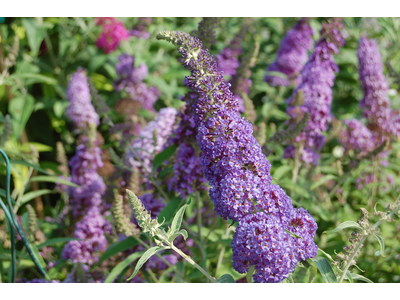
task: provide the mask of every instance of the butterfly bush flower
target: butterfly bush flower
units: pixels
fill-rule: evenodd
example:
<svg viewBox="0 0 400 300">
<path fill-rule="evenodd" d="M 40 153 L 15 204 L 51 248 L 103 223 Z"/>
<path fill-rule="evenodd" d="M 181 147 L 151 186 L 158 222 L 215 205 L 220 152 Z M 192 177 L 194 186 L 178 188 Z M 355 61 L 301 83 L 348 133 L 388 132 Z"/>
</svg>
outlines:
<svg viewBox="0 0 400 300">
<path fill-rule="evenodd" d="M 300 73 L 307 59 L 307 53 L 311 47 L 313 39 L 313 31 L 307 19 L 301 19 L 292 29 L 287 32 L 286 36 L 282 39 L 277 55 L 276 61 L 271 64 L 267 69 L 267 74 L 264 79 L 269 84 L 272 86 L 287 86 L 292 82 L 299 85 L 301 78 Z M 285 74 L 288 78 L 277 77 L 279 76 L 268 75 L 269 71 L 279 72 Z"/>
<path fill-rule="evenodd" d="M 111 234 L 111 224 L 103 218 L 99 208 L 95 207 L 92 207 L 81 221 L 76 224 L 74 236 L 80 240 L 69 241 L 64 248 L 62 254 L 62 259 L 71 259 L 73 263 L 82 263 L 92 265 L 98 261 L 98 251 L 106 251 L 108 243 L 105 236 L 105 233 Z"/>
<path fill-rule="evenodd" d="M 141 131 L 138 137 L 131 144 L 134 152 L 133 154 L 130 150 L 127 155 L 127 162 L 133 167 L 137 167 L 142 174 L 148 174 L 151 172 L 154 155 L 162 151 L 163 147 L 174 128 L 175 120 L 177 112 L 174 108 L 169 107 L 167 108 L 162 108 L 159 112 L 155 120 L 148 123 Z"/>
<path fill-rule="evenodd" d="M 193 103 L 197 97 L 197 93 L 191 91 L 182 96 L 182 101 L 186 102 L 184 109 L 179 111 L 176 118 L 179 119 L 179 123 L 170 136 L 164 148 L 174 145 L 178 145 L 176 157 L 173 167 L 174 169 L 174 176 L 168 180 L 168 187 L 171 192 L 173 190 L 184 198 L 195 191 L 207 190 L 207 181 L 204 177 L 201 166 L 201 162 L 196 145 L 197 144 L 196 140 L 197 128 L 194 120 Z"/>
<path fill-rule="evenodd" d="M 134 36 L 140 38 L 147 39 L 150 37 L 150 33 L 147 31 L 147 27 L 152 23 L 153 18 L 151 17 L 140 17 L 136 26 L 130 30 L 129 29 L 129 34 L 130 36 Z"/>
<path fill-rule="evenodd" d="M 134 57 L 127 54 L 123 54 L 118 57 L 118 62 L 116 66 L 116 71 L 119 78 L 115 83 L 115 87 L 117 91 L 125 91 L 129 97 L 132 101 L 140 103 L 144 109 L 146 109 L 154 111 L 153 105 L 157 100 L 160 94 L 160 93 L 156 87 L 149 87 L 142 81 L 147 77 L 148 73 L 148 69 L 145 63 L 143 63 L 139 66 L 135 68 L 134 65 Z"/>
<path fill-rule="evenodd" d="M 67 98 L 69 99 L 70 103 L 66 111 L 67 116 L 70 118 L 76 128 L 82 130 L 87 130 L 90 124 L 95 124 L 97 127 L 99 124 L 99 118 L 94 109 L 91 103 L 90 92 L 85 72 L 82 68 L 78 68 L 78 71 L 72 75 L 72 76 L 67 89 Z"/>
<path fill-rule="evenodd" d="M 234 266 L 237 271 L 242 273 L 246 271 L 240 264 L 239 257 L 243 249 L 245 257 L 251 257 L 249 262 L 243 264 L 256 266 L 256 272 L 253 278 L 258 282 L 269 282 L 268 272 L 262 270 L 263 262 L 268 262 L 268 252 L 275 256 L 275 260 L 271 264 L 276 268 L 281 262 L 286 252 L 281 247 L 292 248 L 292 244 L 285 240 L 286 229 L 296 231 L 304 235 L 304 243 L 296 245 L 295 259 L 292 266 L 285 260 L 286 267 L 280 270 L 276 281 L 281 280 L 294 270 L 294 265 L 299 261 L 316 255 L 316 247 L 313 240 L 317 226 L 312 217 L 303 209 L 297 211 L 293 208 L 291 200 L 279 186 L 271 184 L 270 164 L 261 151 L 261 147 L 252 135 L 252 126 L 248 121 L 241 117 L 237 109 L 238 105 L 237 100 L 229 89 L 229 85 L 224 81 L 223 73 L 218 71 L 217 66 L 211 55 L 203 49 L 200 41 L 183 32 L 171 32 L 165 31 L 156 36 L 160 39 L 164 39 L 178 45 L 178 50 L 182 57 L 183 64 L 191 69 L 191 76 L 187 78 L 189 87 L 199 95 L 193 106 L 195 114 L 195 121 L 198 128 L 197 140 L 202 152 L 201 157 L 203 171 L 211 186 L 210 197 L 215 206 L 215 211 L 223 218 L 240 222 L 235 236 L 240 235 L 244 238 L 232 242 Z M 266 243 L 275 238 L 283 241 L 280 248 L 261 253 L 258 258 L 254 255 L 260 252 L 261 244 L 251 242 L 252 237 L 249 232 L 255 233 L 255 228 L 247 230 L 247 224 L 253 217 L 264 226 L 270 221 L 278 227 L 275 232 L 262 230 Z"/>
<path fill-rule="evenodd" d="M 263 212 L 258 212 L 254 214 L 249 214 L 240 221 L 232 241 L 233 255 L 232 259 L 234 268 L 240 273 L 245 273 L 249 271 L 250 266 L 254 266 L 256 271 L 253 277 L 254 281 L 263 283 L 268 282 L 272 283 L 281 281 L 289 276 L 294 270 L 299 261 L 308 259 L 316 256 L 318 248 L 315 244 L 313 238 L 316 232 L 317 226 L 313 218 L 303 209 L 291 212 L 291 222 L 283 222 L 274 215 Z M 302 238 L 292 237 L 286 230 L 294 232 Z"/>
<path fill-rule="evenodd" d="M 96 42 L 97 47 L 102 48 L 106 54 L 110 53 L 116 50 L 122 40 L 126 40 L 129 39 L 129 34 L 127 30 L 121 21 L 117 21 L 114 17 L 107 17 L 103 18 L 97 18 L 96 25 L 102 25 L 102 30 L 101 34 Z"/>
<path fill-rule="evenodd" d="M 361 38 L 357 53 L 359 61 L 359 74 L 364 96 L 360 104 L 366 118 L 367 118 L 370 129 L 382 135 L 388 136 L 393 135 L 400 138 L 400 112 L 390 108 L 390 101 L 387 95 L 388 87 L 383 71 L 381 56 L 377 47 L 376 41 L 370 40 L 367 38 Z"/>
<path fill-rule="evenodd" d="M 292 122 L 302 117 L 305 112 L 309 112 L 310 116 L 309 120 L 303 132 L 294 138 L 294 142 L 298 144 L 302 143 L 304 147 L 301 158 L 306 163 L 317 165 L 320 157 L 319 153 L 325 142 L 325 138 L 323 134 L 327 129 L 332 117 L 330 109 L 332 100 L 332 88 L 335 78 L 335 73 L 339 71 L 338 66 L 335 64 L 333 55 L 339 52 L 339 47 L 343 46 L 344 40 L 340 30 L 344 27 L 340 20 L 336 19 L 329 23 L 324 23 L 321 32 L 322 39 L 316 45 L 313 52 L 301 73 L 301 83 L 295 90 L 292 96 L 287 100 L 288 104 L 287 114 L 291 117 Z M 291 145 L 285 149 L 284 158 L 294 157 L 295 153 L 295 147 Z"/>
<path fill-rule="evenodd" d="M 341 143 L 344 147 L 346 151 L 352 150 L 361 152 L 359 154 L 365 154 L 373 150 L 376 145 L 377 139 L 376 135 L 366 127 L 363 123 L 356 119 L 350 119 L 343 122 L 346 128 L 342 130 L 339 139 Z"/>
<path fill-rule="evenodd" d="M 95 130 L 99 123 L 99 119 L 91 103 L 90 95 L 87 78 L 84 70 L 78 69 L 70 81 L 67 94 L 70 104 L 67 113 L 71 118 L 75 127 L 83 130 L 83 133 L 79 140 L 75 156 L 70 160 L 71 174 L 71 182 L 81 187 L 69 187 L 68 191 L 73 218 L 84 217 L 76 225 L 74 236 L 83 240 L 68 242 L 64 248 L 62 255 L 63 259 L 71 259 L 74 263 L 79 262 L 91 265 L 97 261 L 97 251 L 104 251 L 107 246 L 107 241 L 105 237 L 105 233 L 110 231 L 110 224 L 103 217 L 101 213 L 102 207 L 102 197 L 106 188 L 103 180 L 96 171 L 104 165 L 101 159 L 101 152 Z M 81 117 L 76 113 L 85 110 L 86 115 L 97 116 L 92 118 Z"/>
<path fill-rule="evenodd" d="M 224 75 L 232 76 L 236 74 L 236 70 L 239 66 L 239 62 L 238 57 L 242 53 L 241 40 L 242 36 L 242 32 L 239 32 L 230 43 L 227 47 L 222 50 L 220 54 L 217 55 L 217 62 L 218 70 L 224 72 Z"/>
</svg>

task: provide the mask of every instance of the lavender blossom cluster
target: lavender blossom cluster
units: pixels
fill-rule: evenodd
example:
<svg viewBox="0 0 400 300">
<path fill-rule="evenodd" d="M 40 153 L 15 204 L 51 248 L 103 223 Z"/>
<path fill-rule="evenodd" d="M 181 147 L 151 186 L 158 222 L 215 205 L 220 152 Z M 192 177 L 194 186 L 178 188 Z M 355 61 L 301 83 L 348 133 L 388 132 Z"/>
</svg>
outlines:
<svg viewBox="0 0 400 300">
<path fill-rule="evenodd" d="M 125 91 L 128 95 L 131 100 L 138 102 L 146 109 L 154 111 L 153 105 L 157 100 L 160 94 L 157 88 L 153 86 L 149 87 L 142 81 L 147 77 L 148 73 L 148 69 L 145 63 L 143 63 L 139 66 L 135 68 L 134 65 L 135 60 L 134 57 L 127 54 L 123 54 L 118 57 L 118 62 L 116 66 L 116 72 L 119 77 L 115 83 L 115 87 L 117 91 Z"/>
<path fill-rule="evenodd" d="M 134 152 L 130 151 L 127 154 L 127 162 L 133 167 L 137 167 L 142 174 L 148 174 L 151 172 L 154 155 L 162 151 L 163 147 L 174 128 L 175 120 L 177 113 L 176 109 L 170 107 L 166 108 L 162 108 L 159 112 L 155 120 L 148 123 L 141 131 L 138 137 L 134 140 L 133 140 L 131 145 Z"/>
<path fill-rule="evenodd" d="M 359 61 L 359 74 L 364 96 L 360 104 L 360 106 L 364 114 L 368 121 L 369 128 L 373 131 L 381 135 L 388 136 L 393 135 L 400 138 L 400 115 L 399 111 L 390 108 L 390 101 L 387 95 L 388 87 L 383 71 L 381 56 L 377 47 L 376 41 L 370 40 L 367 38 L 361 38 L 357 53 Z"/>
<path fill-rule="evenodd" d="M 168 188 L 171 192 L 173 190 L 180 195 L 184 199 L 194 191 L 207 190 L 207 181 L 204 177 L 201 166 L 201 161 L 195 147 L 196 141 L 197 128 L 194 119 L 193 104 L 198 94 L 190 90 L 181 100 L 186 102 L 184 109 L 178 112 L 177 117 L 180 120 L 178 125 L 170 136 L 164 148 L 174 145 L 178 145 L 177 153 L 173 168 L 174 168 L 174 176 L 168 180 Z"/>
<path fill-rule="evenodd" d="M 327 129 L 332 117 L 331 113 L 332 93 L 332 86 L 334 85 L 335 73 L 339 70 L 337 65 L 335 64 L 333 55 L 339 52 L 339 47 L 344 46 L 344 40 L 340 30 L 344 27 L 340 20 L 336 19 L 329 23 L 324 23 L 321 32 L 322 39 L 316 44 L 315 48 L 308 61 L 301 72 L 301 83 L 295 90 L 292 96 L 287 100 L 288 106 L 287 113 L 291 117 L 292 121 L 301 118 L 305 112 L 309 112 L 310 116 L 309 120 L 303 132 L 299 135 L 295 137 L 294 142 L 298 144 L 302 143 L 304 147 L 301 158 L 306 163 L 317 165 L 320 158 L 319 152 L 325 143 L 325 137 L 323 134 Z M 295 157 L 295 147 L 291 145 L 285 149 L 284 158 Z M 302 96 L 301 103 L 297 103 L 300 93 Z"/>
<path fill-rule="evenodd" d="M 98 261 L 98 251 L 106 251 L 108 243 L 104 233 L 111 234 L 111 225 L 108 221 L 104 219 L 98 207 L 91 207 L 83 219 L 75 225 L 74 236 L 81 240 L 74 240 L 67 243 L 63 250 L 62 255 L 62 259 L 71 259 L 73 263 L 81 263 L 89 265 L 92 265 Z"/>
<path fill-rule="evenodd" d="M 287 267 L 279 272 L 274 270 L 272 279 L 268 272 L 262 270 L 263 266 L 275 267 L 285 260 L 288 247 L 292 253 L 302 253 L 294 256 L 292 260 L 294 266 L 299 260 L 315 256 L 317 248 L 312 239 L 317 228 L 315 221 L 305 210 L 295 210 L 290 199 L 279 186 L 271 184 L 270 163 L 262 153 L 261 148 L 257 141 L 252 135 L 252 126 L 248 121 L 241 117 L 238 111 L 238 103 L 229 88 L 211 55 L 203 49 L 200 41 L 182 32 L 162 32 L 157 37 L 171 41 L 179 46 L 178 50 L 182 56 L 183 64 L 191 69 L 191 76 L 187 78 L 189 87 L 199 95 L 193 106 L 195 113 L 195 121 L 198 128 L 197 140 L 201 151 L 201 161 L 204 173 L 210 184 L 210 197 L 215 206 L 215 211 L 224 219 L 228 218 L 240 222 L 232 242 L 234 266 L 238 272 L 244 273 L 246 269 L 241 267 L 239 259 L 247 266 L 255 265 L 256 273 L 252 276 L 256 282 L 273 282 L 280 281 L 287 277 L 293 269 Z M 248 223 L 255 214 L 260 217 L 253 222 L 259 225 L 260 231 L 256 233 L 266 241 L 275 238 L 274 232 L 263 225 L 272 217 L 279 238 L 285 235 L 286 230 L 303 231 L 307 233 L 307 243 L 296 245 L 297 239 L 289 235 L 288 240 L 284 242 L 285 247 L 267 248 L 273 253 L 273 257 L 267 256 L 268 252 L 259 251 L 259 245 L 250 241 L 251 237 L 248 233 Z M 240 259 L 242 254 L 247 257 L 252 256 L 252 260 L 246 262 Z M 238 239 L 239 234 L 244 239 Z M 294 229 L 290 225 L 296 224 Z"/>
<path fill-rule="evenodd" d="M 80 145 L 78 145 L 75 156 L 70 160 L 71 174 L 71 182 L 81 187 L 69 187 L 68 191 L 72 213 L 75 218 L 84 217 L 76 225 L 74 236 L 82 240 L 68 242 L 63 249 L 62 256 L 63 259 L 70 259 L 75 263 L 79 262 L 91 265 L 96 262 L 98 258 L 96 251 L 104 251 L 107 246 L 107 241 L 105 237 L 105 233 L 110 233 L 111 227 L 109 223 L 103 217 L 101 213 L 102 205 L 102 196 L 105 191 L 105 185 L 103 180 L 97 172 L 98 168 L 103 166 L 101 159 L 101 152 L 96 139 L 96 132 L 92 130 L 98 126 L 98 117 L 91 103 L 90 93 L 87 78 L 84 70 L 78 68 L 78 71 L 73 75 L 69 84 L 67 96 L 70 102 L 67 112 L 74 123 L 75 127 L 82 129 L 83 133 L 80 139 Z M 93 116 L 90 118 L 83 118 L 79 116 L 78 111 Z"/>
<path fill-rule="evenodd" d="M 97 127 L 99 124 L 99 118 L 94 108 L 91 103 L 90 98 L 90 92 L 86 76 L 85 70 L 81 68 L 78 68 L 77 72 L 73 74 L 71 78 L 70 83 L 67 89 L 67 98 L 69 99 L 70 103 L 66 111 L 67 116 L 69 117 L 77 129 L 83 130 L 87 130 L 90 124 L 95 124 Z"/>
<path fill-rule="evenodd" d="M 282 40 L 278 51 L 276 60 L 267 68 L 267 74 L 264 79 L 268 83 L 272 86 L 287 86 L 292 82 L 298 85 L 301 79 L 300 73 L 308 57 L 307 54 L 311 47 L 313 39 L 313 31 L 306 18 L 301 18 L 291 30 L 290 29 Z M 287 78 L 270 75 L 268 73 L 272 71 L 285 74 Z"/>
<path fill-rule="evenodd" d="M 242 53 L 241 42 L 241 36 L 239 32 L 225 49 L 223 49 L 220 54 L 216 55 L 217 59 L 218 70 L 223 72 L 225 75 L 232 76 L 236 74 L 236 70 L 239 66 L 239 62 L 238 57 Z"/>
<path fill-rule="evenodd" d="M 339 139 L 341 143 L 344 147 L 346 151 L 352 150 L 359 151 L 362 155 L 367 153 L 371 151 L 376 147 L 377 137 L 374 133 L 367 128 L 363 123 L 356 119 L 350 119 L 343 122 L 346 127 L 341 133 Z"/>
</svg>

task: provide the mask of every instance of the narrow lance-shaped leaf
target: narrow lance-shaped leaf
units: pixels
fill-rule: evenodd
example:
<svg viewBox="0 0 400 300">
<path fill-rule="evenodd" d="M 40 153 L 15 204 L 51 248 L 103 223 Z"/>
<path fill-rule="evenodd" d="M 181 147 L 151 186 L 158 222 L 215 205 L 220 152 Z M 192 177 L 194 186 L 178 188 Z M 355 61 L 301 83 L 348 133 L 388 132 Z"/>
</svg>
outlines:
<svg viewBox="0 0 400 300">
<path fill-rule="evenodd" d="M 362 281 L 369 283 L 373 283 L 374 282 L 369 279 L 361 275 L 354 273 L 350 273 L 351 276 L 353 280 L 357 280 Z"/>
<path fill-rule="evenodd" d="M 155 246 L 147 250 L 139 260 L 136 266 L 132 275 L 126 280 L 129 281 L 137 274 L 137 273 L 140 269 L 147 261 L 150 257 L 157 253 L 161 251 L 170 248 L 168 247 Z"/>
<path fill-rule="evenodd" d="M 153 161 L 153 169 L 155 169 L 172 156 L 176 150 L 178 146 L 179 145 L 172 145 L 156 155 Z"/>
<path fill-rule="evenodd" d="M 347 228 L 355 228 L 362 229 L 360 225 L 357 223 L 353 221 L 346 221 L 338 225 L 335 229 L 327 231 L 323 232 L 325 233 L 335 233 Z"/>
<path fill-rule="evenodd" d="M 322 257 L 314 257 L 316 258 L 311 258 L 311 259 L 315 264 L 319 270 L 323 278 L 326 283 L 336 283 L 337 281 L 336 275 L 335 274 L 328 260 Z"/>
<path fill-rule="evenodd" d="M 374 235 L 378 241 L 380 245 L 380 255 L 383 257 L 387 256 L 384 254 L 385 248 L 384 242 L 382 238 L 382 237 L 377 234 L 374 234 Z"/>
<path fill-rule="evenodd" d="M 58 183 L 70 186 L 79 188 L 80 186 L 67 180 L 62 179 L 56 176 L 35 176 L 30 179 L 30 182 L 35 182 L 33 181 L 40 182 L 51 182 Z"/>
<path fill-rule="evenodd" d="M 172 242 L 180 235 L 182 235 L 186 241 L 186 238 L 187 240 L 188 235 L 187 231 L 185 229 L 181 229 L 180 231 L 174 234 L 168 239 L 170 241 L 168 242 Z"/>
<path fill-rule="evenodd" d="M 189 205 L 190 204 L 190 200 L 189 202 L 180 208 L 176 214 L 172 222 L 171 227 L 169 232 L 170 234 L 174 234 L 178 232 L 180 228 L 185 210 Z"/>
<path fill-rule="evenodd" d="M 114 281 L 117 276 L 134 261 L 140 257 L 143 253 L 143 251 L 139 252 L 136 252 L 128 256 L 128 257 L 113 268 L 110 273 L 107 277 L 104 282 L 106 283 L 110 283 Z"/>
</svg>

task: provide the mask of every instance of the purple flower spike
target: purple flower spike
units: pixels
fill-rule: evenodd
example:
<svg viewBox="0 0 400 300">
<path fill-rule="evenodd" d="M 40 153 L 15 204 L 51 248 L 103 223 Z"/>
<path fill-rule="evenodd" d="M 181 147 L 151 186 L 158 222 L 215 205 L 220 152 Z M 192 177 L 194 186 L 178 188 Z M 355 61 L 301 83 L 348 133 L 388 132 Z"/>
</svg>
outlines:
<svg viewBox="0 0 400 300">
<path fill-rule="evenodd" d="M 287 76 L 287 79 L 281 77 L 270 75 L 266 75 L 264 80 L 272 86 L 288 86 L 292 80 L 296 85 L 300 83 L 301 78 L 300 73 L 307 59 L 307 53 L 310 49 L 312 44 L 313 31 L 306 19 L 301 19 L 292 29 L 287 32 L 286 36 L 282 39 L 277 55 L 276 61 L 271 64 L 267 69 L 267 72 L 272 71 L 283 73 Z"/>
<path fill-rule="evenodd" d="M 400 112 L 390 108 L 390 101 L 387 95 L 388 85 L 383 74 L 383 68 L 379 51 L 376 42 L 365 38 L 361 38 L 358 51 L 359 67 L 359 71 L 361 86 L 364 92 L 364 96 L 360 104 L 361 108 L 364 112 L 364 116 L 368 119 L 368 123 L 371 130 L 386 136 L 393 135 L 400 138 Z"/>
<path fill-rule="evenodd" d="M 118 62 L 116 66 L 116 71 L 119 78 L 115 83 L 115 87 L 117 91 L 124 91 L 128 94 L 130 99 L 138 102 L 142 105 L 144 109 L 152 110 L 154 111 L 153 105 L 157 100 L 160 94 L 160 93 L 156 87 L 149 87 L 142 81 L 146 78 L 148 74 L 148 70 L 147 65 L 143 63 L 138 67 L 134 68 L 134 57 L 127 54 L 123 54 L 118 57 Z"/>
<path fill-rule="evenodd" d="M 301 156 L 306 163 L 318 164 L 319 160 L 319 153 L 325 142 L 325 138 L 323 134 L 327 129 L 332 117 L 330 109 L 332 100 L 332 86 L 334 85 L 335 73 L 339 70 L 337 65 L 335 64 L 333 55 L 338 53 L 338 47 L 343 46 L 344 40 L 339 31 L 344 27 L 340 20 L 336 19 L 331 23 L 324 23 L 321 32 L 322 39 L 316 44 L 315 48 L 308 61 L 301 72 L 301 83 L 294 91 L 292 97 L 287 100 L 289 106 L 287 112 L 293 121 L 298 119 L 304 112 L 310 112 L 310 118 L 304 130 L 299 136 L 295 137 L 294 142 L 299 143 L 303 143 L 305 153 Z M 294 157 L 294 151 L 291 151 L 292 147 L 285 151 L 285 157 Z"/>
<path fill-rule="evenodd" d="M 239 114 L 237 100 L 229 89 L 230 85 L 225 82 L 222 72 L 218 72 L 217 66 L 211 55 L 203 49 L 200 41 L 183 32 L 173 32 L 163 31 L 156 38 L 164 39 L 178 45 L 178 49 L 182 56 L 183 65 L 191 69 L 191 76 L 186 78 L 189 86 L 198 96 L 193 105 L 196 124 L 198 128 L 197 141 L 201 150 L 201 162 L 205 176 L 210 182 L 210 197 L 214 204 L 216 213 L 225 219 L 240 221 L 232 243 L 234 268 L 239 272 L 247 272 L 249 265 L 254 265 L 257 271 L 253 278 L 258 282 L 279 282 L 293 272 L 297 262 L 316 255 L 317 247 L 313 240 L 317 227 L 315 222 L 307 212 L 301 209 L 297 211 L 293 208 L 291 200 L 280 187 L 271 184 L 270 163 L 262 153 L 260 146 L 252 134 L 252 125 Z M 295 230 L 302 235 L 302 242 L 285 231 Z M 268 272 L 268 267 L 275 269 Z"/>
<path fill-rule="evenodd" d="M 68 86 L 67 93 L 67 98 L 69 99 L 70 103 L 66 111 L 67 116 L 71 119 L 75 127 L 82 130 L 87 130 L 90 123 L 94 123 L 97 127 L 99 124 L 99 118 L 91 102 L 90 92 L 85 70 L 79 67 L 77 72 L 73 74 Z"/>
</svg>

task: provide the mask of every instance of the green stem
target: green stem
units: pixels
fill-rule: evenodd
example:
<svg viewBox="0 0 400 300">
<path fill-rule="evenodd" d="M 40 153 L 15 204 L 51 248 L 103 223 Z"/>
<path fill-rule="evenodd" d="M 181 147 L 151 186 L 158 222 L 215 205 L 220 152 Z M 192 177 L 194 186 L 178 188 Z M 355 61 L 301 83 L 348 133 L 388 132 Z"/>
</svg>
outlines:
<svg viewBox="0 0 400 300">
<path fill-rule="evenodd" d="M 342 283 L 350 266 L 351 266 L 351 263 L 356 255 L 356 254 L 361 247 L 363 243 L 368 236 L 368 234 L 366 235 L 364 235 L 355 248 L 352 253 L 348 260 L 341 276 L 339 280 L 339 283 Z M 379 220 L 378 222 L 373 225 L 370 229 L 370 231 L 374 231 L 372 230 L 376 228 L 383 222 L 383 220 Z M 389 218 L 390 217 L 396 213 L 400 209 L 398 208 L 396 209 L 395 209 L 389 214 Z"/>
<path fill-rule="evenodd" d="M 202 243 L 201 229 L 201 225 L 202 221 L 201 218 L 200 201 L 200 196 L 198 191 L 196 191 L 196 196 L 197 214 L 197 220 L 198 234 L 200 243 Z"/>
<path fill-rule="evenodd" d="M 215 277 L 219 276 L 218 275 L 219 270 L 222 263 L 224 254 L 226 247 L 226 246 L 224 243 L 220 252 L 217 264 L 215 273 Z M 225 233 L 224 238 L 225 239 L 227 239 L 229 237 L 229 233 L 231 229 L 228 224 L 228 227 Z"/>
<path fill-rule="evenodd" d="M 180 255 L 187 261 L 196 268 L 204 275 L 213 283 L 218 283 L 215 278 L 214 278 L 200 266 L 195 262 L 194 262 L 192 258 L 184 253 L 179 249 L 174 246 L 173 243 L 169 243 L 167 242 L 171 248 L 172 249 L 178 253 Z"/>
<path fill-rule="evenodd" d="M 249 283 L 253 283 L 253 276 L 255 268 L 255 267 L 253 264 L 249 269 L 249 270 L 246 275 L 247 282 Z"/>
</svg>

